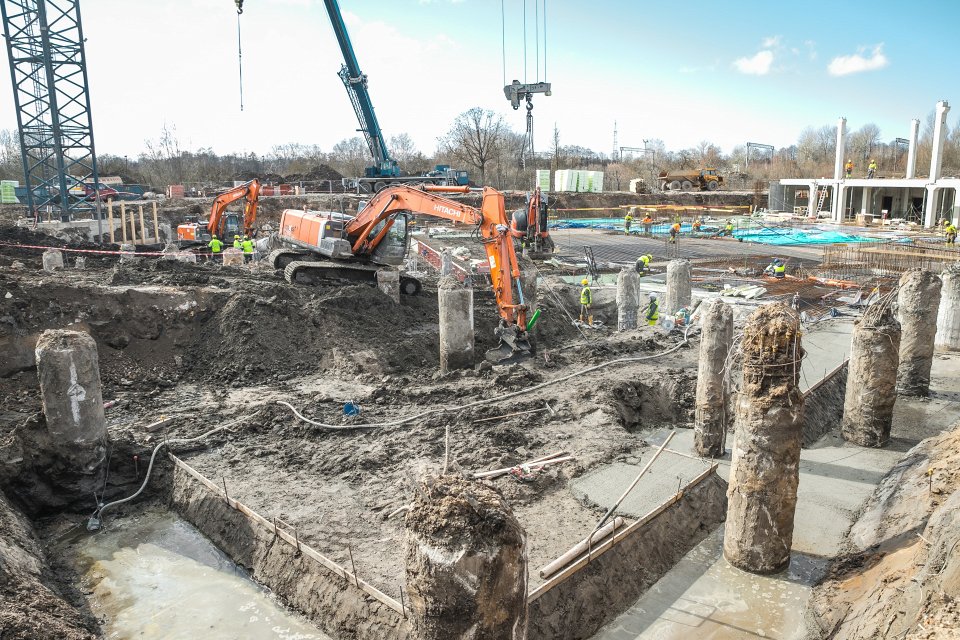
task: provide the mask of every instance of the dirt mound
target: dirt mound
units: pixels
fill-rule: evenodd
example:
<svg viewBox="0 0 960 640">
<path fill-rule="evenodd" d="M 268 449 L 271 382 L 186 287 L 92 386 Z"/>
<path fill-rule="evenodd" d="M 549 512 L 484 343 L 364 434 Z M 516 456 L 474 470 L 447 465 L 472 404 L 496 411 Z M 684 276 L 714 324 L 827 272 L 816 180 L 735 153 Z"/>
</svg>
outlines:
<svg viewBox="0 0 960 640">
<path fill-rule="evenodd" d="M 289 183 L 327 180 L 339 181 L 344 177 L 329 165 L 323 164 L 314 167 L 305 173 L 296 173 L 285 176 L 284 180 Z"/>
<path fill-rule="evenodd" d="M 43 250 L 28 247 L 44 247 L 66 249 L 89 250 L 119 250 L 119 246 L 107 244 L 101 245 L 74 237 L 66 238 L 59 238 L 24 227 L 12 225 L 0 225 L 0 265 L 5 266 L 17 260 L 33 265 L 39 265 Z M 116 261 L 117 257 L 110 255 L 86 254 L 70 254 L 64 256 L 68 264 L 72 264 L 77 255 L 84 255 L 88 265 L 104 265 Z"/>
<path fill-rule="evenodd" d="M 184 363 L 194 378 L 209 378 L 237 383 L 263 378 L 285 379 L 298 372 L 334 369 L 345 374 L 366 374 L 380 375 L 429 364 L 434 367 L 438 358 L 436 342 L 437 304 L 433 296 L 414 296 L 397 305 L 375 288 L 364 285 L 323 289 L 298 288 L 279 284 L 266 287 L 257 293 L 241 292 L 233 294 L 205 322 L 191 348 L 187 350 Z"/>
</svg>

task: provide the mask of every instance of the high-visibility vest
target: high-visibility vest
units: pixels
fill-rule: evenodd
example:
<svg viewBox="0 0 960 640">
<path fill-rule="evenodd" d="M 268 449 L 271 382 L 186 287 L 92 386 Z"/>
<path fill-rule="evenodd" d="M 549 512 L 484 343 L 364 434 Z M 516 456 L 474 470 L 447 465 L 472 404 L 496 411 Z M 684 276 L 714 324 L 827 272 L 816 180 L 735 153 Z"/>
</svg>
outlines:
<svg viewBox="0 0 960 640">
<path fill-rule="evenodd" d="M 786 266 L 784 265 L 778 265 L 774 267 L 774 275 L 777 277 L 784 277 L 785 275 Z"/>
<path fill-rule="evenodd" d="M 727 232 L 732 232 L 734 227 L 732 223 L 728 223 L 725 228 Z"/>
<path fill-rule="evenodd" d="M 580 301 L 581 305 L 588 305 L 592 304 L 592 295 L 591 291 L 589 287 L 583 287 L 580 296 Z"/>
<path fill-rule="evenodd" d="M 649 321 L 655 321 L 659 319 L 659 303 L 655 300 L 651 300 L 648 307 L 646 318 Z"/>
<path fill-rule="evenodd" d="M 215 238 L 210 241 L 208 245 L 210 248 L 212 253 L 218 253 L 222 251 L 223 243 L 219 239 Z"/>
<path fill-rule="evenodd" d="M 242 242 L 242 249 L 244 253 L 253 253 L 254 249 L 254 244 L 251 240 L 247 239 Z"/>
<path fill-rule="evenodd" d="M 233 245 L 233 247 L 237 249 L 241 249 L 242 248 L 242 244 L 240 240 L 239 239 L 235 239 Z"/>
<path fill-rule="evenodd" d="M 952 224 L 950 224 L 945 228 L 945 232 L 948 236 L 949 235 L 953 234 L 954 236 L 957 232 L 957 228 Z"/>
</svg>

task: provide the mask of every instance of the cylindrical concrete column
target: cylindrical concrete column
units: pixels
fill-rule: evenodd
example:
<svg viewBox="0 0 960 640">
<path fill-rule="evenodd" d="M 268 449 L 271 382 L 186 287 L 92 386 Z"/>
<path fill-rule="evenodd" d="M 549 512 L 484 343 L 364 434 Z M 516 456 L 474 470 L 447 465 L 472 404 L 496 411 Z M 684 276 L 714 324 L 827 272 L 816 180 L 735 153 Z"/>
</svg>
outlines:
<svg viewBox="0 0 960 640">
<path fill-rule="evenodd" d="M 798 387 L 801 360 L 804 353 L 800 343 L 799 318 L 783 303 L 762 306 L 750 316 L 744 329 L 742 344 L 743 387 L 738 399 L 736 411 L 736 428 L 728 492 L 728 506 L 724 539 L 724 556 L 733 565 L 743 570 L 761 574 L 778 572 L 789 565 L 797 497 L 803 416 L 803 397 Z"/>
<path fill-rule="evenodd" d="M 376 273 L 377 284 L 379 289 L 385 294 L 396 302 L 400 303 L 400 274 L 397 269 L 389 268 L 381 268 Z"/>
<path fill-rule="evenodd" d="M 64 263 L 62 251 L 56 249 L 46 249 L 42 255 L 42 264 L 44 271 L 52 272 L 58 269 L 64 269 Z"/>
<path fill-rule="evenodd" d="M 727 358 L 733 338 L 733 313 L 729 305 L 717 299 L 701 316 L 702 331 L 697 380 L 694 429 L 695 433 L 695 449 L 699 456 L 718 458 L 724 454 L 726 433 L 729 424 L 727 387 L 725 383 Z"/>
<path fill-rule="evenodd" d="M 474 365 L 474 341 L 473 290 L 462 286 L 453 276 L 442 276 L 438 287 L 439 321 L 440 368 L 443 374 L 455 369 L 470 368 Z"/>
<path fill-rule="evenodd" d="M 941 275 L 942 284 L 940 301 L 937 318 L 937 324 L 935 340 L 935 346 L 946 350 L 955 351 L 960 350 L 960 264 L 948 268 Z"/>
<path fill-rule="evenodd" d="M 522 640 L 526 638 L 527 560 L 524 533 L 509 506 L 494 489 L 479 482 L 451 475 L 430 478 L 421 483 L 412 507 L 406 518 L 407 540 L 406 579 L 411 615 L 412 637 L 418 640 Z"/>
<path fill-rule="evenodd" d="M 637 316 L 639 305 L 639 295 L 640 277 L 633 267 L 623 268 L 618 275 L 616 300 L 618 312 L 618 331 L 637 329 Z"/>
<path fill-rule="evenodd" d="M 898 367 L 901 331 L 889 305 L 875 304 L 869 308 L 853 330 L 841 432 L 845 440 L 866 447 L 882 447 L 888 442 L 892 425 L 893 409 L 896 398 L 896 379 Z"/>
<path fill-rule="evenodd" d="M 96 343 L 88 333 L 64 330 L 48 330 L 42 333 L 36 344 L 35 354 L 43 407 L 50 444 L 58 458 L 67 462 L 73 471 L 88 474 L 97 470 L 104 457 L 106 441 L 106 431 Z"/>
<path fill-rule="evenodd" d="M 679 309 L 690 306 L 692 297 L 691 290 L 691 266 L 689 260 L 683 259 L 671 260 L 667 265 L 666 280 L 666 298 L 663 311 L 666 315 L 673 316 Z"/>
<path fill-rule="evenodd" d="M 937 327 L 936 323 L 941 295 L 941 279 L 936 275 L 928 271 L 917 269 L 908 270 L 901 278 L 898 299 L 898 314 L 901 325 L 901 340 L 899 352 L 899 364 L 897 372 L 897 386 L 899 391 L 908 395 L 925 396 L 929 395 L 930 376 L 934 351 L 934 343 Z"/>
</svg>

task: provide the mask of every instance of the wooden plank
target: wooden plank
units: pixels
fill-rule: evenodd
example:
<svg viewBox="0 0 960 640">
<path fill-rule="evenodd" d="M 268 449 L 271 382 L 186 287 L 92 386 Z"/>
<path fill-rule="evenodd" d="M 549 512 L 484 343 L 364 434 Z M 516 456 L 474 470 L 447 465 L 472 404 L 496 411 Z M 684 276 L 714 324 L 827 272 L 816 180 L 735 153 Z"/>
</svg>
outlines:
<svg viewBox="0 0 960 640">
<path fill-rule="evenodd" d="M 682 488 L 679 492 L 657 507 L 618 533 L 616 540 L 609 538 L 568 566 L 528 594 L 527 600 L 529 604 L 564 582 L 595 559 L 610 550 L 616 544 L 622 543 L 628 536 L 637 531 L 675 503 L 679 501 L 686 492 L 700 483 L 717 470 L 719 464 L 714 464 L 703 472 Z"/>
<path fill-rule="evenodd" d="M 295 548 L 298 540 L 292 535 L 280 529 L 275 529 L 273 523 L 242 503 L 235 499 L 227 497 L 222 489 L 217 485 L 172 453 L 167 454 L 173 463 L 218 496 L 224 496 L 230 506 L 263 527 L 272 535 L 276 535 Z M 340 576 L 349 583 L 357 585 L 361 590 L 402 615 L 406 614 L 400 603 L 346 569 L 300 541 L 299 545 L 302 555 L 310 558 L 332 572 Z"/>
<path fill-rule="evenodd" d="M 146 232 L 144 214 L 144 210 L 143 205 L 138 205 L 139 214 L 139 218 L 141 237 L 141 244 L 146 244 Z"/>
<path fill-rule="evenodd" d="M 155 242 L 159 244 L 160 240 L 158 222 L 158 212 L 157 201 L 153 199 L 152 204 L 152 212 Z"/>
</svg>

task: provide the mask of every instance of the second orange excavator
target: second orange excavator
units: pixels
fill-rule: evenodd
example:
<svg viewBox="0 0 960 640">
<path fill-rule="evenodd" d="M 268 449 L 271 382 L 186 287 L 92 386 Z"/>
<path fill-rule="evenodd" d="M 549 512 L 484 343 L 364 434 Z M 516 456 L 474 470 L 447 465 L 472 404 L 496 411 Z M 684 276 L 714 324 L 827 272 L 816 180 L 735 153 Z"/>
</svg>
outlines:
<svg viewBox="0 0 960 640">
<path fill-rule="evenodd" d="M 314 212 L 287 209 L 282 213 L 278 238 L 289 247 L 273 251 L 269 258 L 274 268 L 283 269 L 286 281 L 308 283 L 322 278 L 373 281 L 378 267 L 402 265 L 410 244 L 409 228 L 410 217 L 415 214 L 438 218 L 475 227 L 477 237 L 485 249 L 490 269 L 490 278 L 500 318 L 496 333 L 500 340 L 499 348 L 487 353 L 490 360 L 500 360 L 529 353 L 528 321 L 537 314 L 530 315 L 521 284 L 521 274 L 502 193 L 488 187 L 483 188 L 481 209 L 438 195 L 434 192 L 468 193 L 469 187 L 426 185 L 418 188 L 396 184 L 377 193 L 354 217 L 334 212 Z M 420 290 L 421 282 L 408 276 L 401 276 L 401 291 L 412 295 Z"/>
<path fill-rule="evenodd" d="M 214 234 L 229 244 L 234 235 L 254 237 L 258 204 L 261 188 L 260 180 L 254 179 L 218 194 L 212 203 L 210 216 L 207 221 L 189 221 L 177 226 L 177 239 L 182 242 L 208 242 Z M 245 199 L 243 214 L 226 210 L 229 205 L 241 199 Z"/>
</svg>

